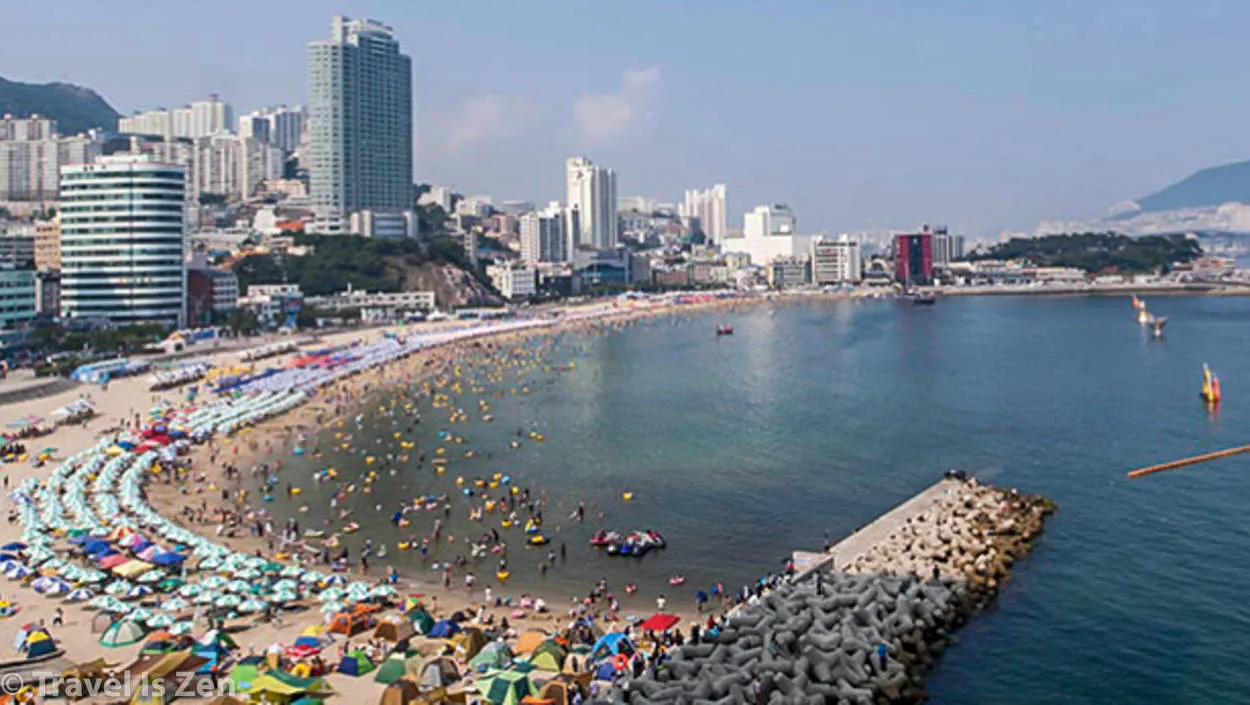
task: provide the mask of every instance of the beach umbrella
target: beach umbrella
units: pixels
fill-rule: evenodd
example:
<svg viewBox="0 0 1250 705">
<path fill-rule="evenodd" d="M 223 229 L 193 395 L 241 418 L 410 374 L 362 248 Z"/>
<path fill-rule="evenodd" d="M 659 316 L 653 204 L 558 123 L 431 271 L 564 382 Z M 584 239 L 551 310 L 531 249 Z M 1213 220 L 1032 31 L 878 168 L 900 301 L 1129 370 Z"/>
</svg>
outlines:
<svg viewBox="0 0 1250 705">
<path fill-rule="evenodd" d="M 24 566 L 24 564 L 17 560 L 11 559 L 0 561 L 0 572 L 6 573 L 20 566 Z"/>
<path fill-rule="evenodd" d="M 226 579 L 219 576 L 210 576 L 200 581 L 200 584 L 205 588 L 215 590 L 220 589 L 226 585 L 228 581 Z"/>
<path fill-rule="evenodd" d="M 209 557 L 200 561 L 197 567 L 200 570 L 214 570 L 218 568 L 222 565 L 221 559 L 214 557 Z"/>
<path fill-rule="evenodd" d="M 159 583 L 156 587 L 159 590 L 169 592 L 183 585 L 183 581 L 178 578 L 166 578 Z"/>
<path fill-rule="evenodd" d="M 133 621 L 144 622 L 156 615 L 152 610 L 142 607 L 138 607 L 130 611 L 125 618 Z"/>
<path fill-rule="evenodd" d="M 347 578 L 340 574 L 334 574 L 325 579 L 325 583 L 329 586 L 343 586 L 347 584 Z"/>
<path fill-rule="evenodd" d="M 167 628 L 171 635 L 176 636 L 188 635 L 194 631 L 194 626 L 191 622 L 187 622 L 176 622 Z"/>
<path fill-rule="evenodd" d="M 272 589 L 276 591 L 287 590 L 299 590 L 299 584 L 295 580 L 287 579 L 282 579 L 273 584 Z"/>
<path fill-rule="evenodd" d="M 151 583 L 159 581 L 163 578 L 165 574 L 164 571 L 158 570 L 151 570 L 144 573 L 135 580 L 140 583 Z"/>
<path fill-rule="evenodd" d="M 279 575 L 285 578 L 298 578 L 304 572 L 302 568 L 293 565 L 284 567 L 279 573 Z"/>
<path fill-rule="evenodd" d="M 327 576 L 324 574 L 317 571 L 307 571 L 301 575 L 300 580 L 302 583 L 311 584 L 321 583 L 327 580 Z"/>
<path fill-rule="evenodd" d="M 186 600 L 174 597 L 162 602 L 160 606 L 164 611 L 175 612 L 187 609 L 192 605 Z"/>
<path fill-rule="evenodd" d="M 227 591 L 241 593 L 246 592 L 256 586 L 244 580 L 233 580 L 224 586 Z"/>
<path fill-rule="evenodd" d="M 104 580 L 108 576 L 102 571 L 91 568 L 81 570 L 77 575 L 75 579 L 79 582 L 86 583 L 96 583 Z"/>
<path fill-rule="evenodd" d="M 344 590 L 340 588 L 328 588 L 320 593 L 317 600 L 323 603 L 328 602 L 340 601 L 345 594 Z"/>
<path fill-rule="evenodd" d="M 213 592 L 206 591 L 195 596 L 193 602 L 198 605 L 205 605 L 214 603 L 218 599 L 219 595 Z"/>
<path fill-rule="evenodd" d="M 136 585 L 126 592 L 125 596 L 127 599 L 131 599 L 143 597 L 152 594 L 153 590 L 149 587 L 144 585 Z"/>
<path fill-rule="evenodd" d="M 74 602 L 78 602 L 92 599 L 94 597 L 94 593 L 89 589 L 83 588 L 79 588 L 68 593 L 65 598 L 66 601 Z"/>
<path fill-rule="evenodd" d="M 370 596 L 370 590 L 368 586 L 362 583 L 354 583 L 347 588 L 347 598 L 352 601 L 362 601 L 366 599 Z"/>
<path fill-rule="evenodd" d="M 32 569 L 24 565 L 19 564 L 4 573 L 9 579 L 18 580 L 28 577 L 34 573 Z"/>
<path fill-rule="evenodd" d="M 249 599 L 241 602 L 237 607 L 240 612 L 247 613 L 259 612 L 265 610 L 268 606 L 266 602 L 254 599 Z"/>
<path fill-rule="evenodd" d="M 218 607 L 231 608 L 238 607 L 243 599 L 236 595 L 227 594 L 219 597 L 214 604 Z"/>
<path fill-rule="evenodd" d="M 268 599 L 270 602 L 281 603 L 286 603 L 298 601 L 300 598 L 298 593 L 292 590 L 278 590 L 269 596 Z"/>
<path fill-rule="evenodd" d="M 155 614 L 144 620 L 145 624 L 150 628 L 169 628 L 175 623 L 173 617 L 166 614 Z"/>
<path fill-rule="evenodd" d="M 27 544 L 20 542 L 10 542 L 0 546 L 0 550 L 7 551 L 21 551 L 28 548 Z"/>
<path fill-rule="evenodd" d="M 123 620 L 115 623 L 106 629 L 99 642 L 102 646 L 109 648 L 126 646 L 137 643 L 143 639 L 144 629 L 135 621 Z"/>
<path fill-rule="evenodd" d="M 111 595 L 121 595 L 127 593 L 135 585 L 125 580 L 119 580 L 109 584 L 105 589 L 105 593 Z"/>
<path fill-rule="evenodd" d="M 261 571 L 255 568 L 245 568 L 234 573 L 235 577 L 244 580 L 255 580 L 261 578 L 263 575 Z"/>
<path fill-rule="evenodd" d="M 204 589 L 200 586 L 195 584 L 186 584 L 177 589 L 177 594 L 183 597 L 194 597 L 202 593 Z"/>
<path fill-rule="evenodd" d="M 398 592 L 391 585 L 381 585 L 369 591 L 369 596 L 375 598 L 393 598 L 398 596 Z"/>
<path fill-rule="evenodd" d="M 325 614 L 329 614 L 341 612 L 345 609 L 345 603 L 337 601 L 332 601 L 323 605 L 320 611 Z"/>
</svg>

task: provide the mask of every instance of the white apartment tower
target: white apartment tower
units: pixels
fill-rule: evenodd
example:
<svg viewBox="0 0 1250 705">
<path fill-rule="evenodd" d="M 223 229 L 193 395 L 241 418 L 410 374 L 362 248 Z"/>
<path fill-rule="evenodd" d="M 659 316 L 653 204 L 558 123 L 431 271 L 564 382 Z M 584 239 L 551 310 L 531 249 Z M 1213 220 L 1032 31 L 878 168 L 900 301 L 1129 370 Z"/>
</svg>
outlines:
<svg viewBox="0 0 1250 705">
<path fill-rule="evenodd" d="M 595 249 L 613 249 L 619 242 L 616 177 L 613 170 L 595 165 L 583 156 L 568 159 L 566 166 L 567 190 L 567 204 L 571 212 L 569 219 L 577 221 L 570 238 L 574 247 L 591 247 Z"/>
<path fill-rule="evenodd" d="M 149 135 L 170 138 L 178 137 L 195 139 L 233 130 L 235 124 L 232 105 L 211 94 L 208 99 L 194 102 L 183 107 L 170 110 L 162 109 L 144 112 L 118 119 L 118 132 L 124 134 Z"/>
<path fill-rule="evenodd" d="M 570 260 L 568 249 L 568 237 L 565 226 L 566 214 L 559 204 L 554 204 L 549 208 L 540 212 L 530 212 L 519 218 L 521 258 L 527 264 L 562 262 Z"/>
<path fill-rule="evenodd" d="M 319 232 L 343 233 L 349 214 L 361 210 L 396 213 L 413 209 L 413 152 L 412 71 L 410 58 L 402 53 L 390 27 L 373 20 L 351 20 L 342 16 L 333 17 L 330 39 L 310 43 L 308 61 L 309 93 L 309 152 L 310 194 Z"/>
<path fill-rule="evenodd" d="M 155 322 L 181 326 L 185 321 L 185 169 L 180 166 L 158 163 L 146 155 L 116 155 L 101 158 L 94 164 L 63 167 L 61 171 L 61 316 L 66 317 L 105 317 L 118 323 Z"/>
<path fill-rule="evenodd" d="M 272 108 L 266 108 L 254 111 L 239 118 L 239 136 L 255 139 L 269 143 L 289 154 L 298 149 L 304 122 L 304 110 L 300 107 L 279 106 Z"/>
<path fill-rule="evenodd" d="M 689 221 L 695 218 L 710 243 L 719 244 L 724 240 L 727 231 L 726 210 L 726 199 L 727 187 L 723 184 L 717 184 L 707 190 L 686 190 L 685 201 L 681 208 L 681 216 Z"/>
</svg>

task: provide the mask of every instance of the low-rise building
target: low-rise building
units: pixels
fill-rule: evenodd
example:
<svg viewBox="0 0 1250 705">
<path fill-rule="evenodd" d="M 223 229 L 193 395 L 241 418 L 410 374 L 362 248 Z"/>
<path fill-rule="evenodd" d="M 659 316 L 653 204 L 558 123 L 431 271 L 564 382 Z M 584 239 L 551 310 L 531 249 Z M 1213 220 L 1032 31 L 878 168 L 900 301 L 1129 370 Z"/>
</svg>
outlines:
<svg viewBox="0 0 1250 705">
<path fill-rule="evenodd" d="M 842 235 L 835 239 L 821 236 L 813 239 L 811 256 L 812 268 L 812 282 L 818 286 L 830 285 L 855 284 L 863 279 L 860 243 L 846 235 Z"/>
<path fill-rule="evenodd" d="M 35 269 L 28 267 L 22 267 L 6 262 L 0 264 L 0 322 L 6 329 L 29 322 L 36 315 L 36 284 Z"/>
<path fill-rule="evenodd" d="M 37 314 L 55 318 L 60 315 L 60 272 L 56 269 L 38 270 L 36 274 L 35 306 Z"/>
<path fill-rule="evenodd" d="M 36 268 L 40 270 L 59 270 L 61 266 L 61 236 L 60 221 L 59 216 L 49 220 L 43 220 L 35 222 L 34 259 Z"/>
<path fill-rule="evenodd" d="M 516 300 L 528 298 L 537 294 L 537 271 L 530 265 L 507 263 L 499 263 L 487 267 L 487 274 L 495 287 L 505 299 Z"/>
<path fill-rule="evenodd" d="M 729 267 L 720 262 L 700 262 L 691 263 L 691 280 L 693 284 L 708 285 L 726 284 L 730 281 Z"/>
<path fill-rule="evenodd" d="M 36 232 L 35 225 L 28 223 L 9 223 L 0 234 L 0 261 L 14 264 L 21 268 L 33 268 L 35 261 L 35 252 Z"/>
<path fill-rule="evenodd" d="M 212 268 L 188 268 L 188 312 L 189 322 L 193 325 L 206 325 L 238 307 L 239 289 L 237 276 L 230 270 Z"/>
<path fill-rule="evenodd" d="M 412 210 L 394 213 L 387 213 L 368 210 L 362 210 L 351 214 L 349 221 L 349 229 L 351 234 L 365 237 L 384 239 L 394 239 L 413 238 L 417 236 L 417 220 Z"/>
<path fill-rule="evenodd" d="M 610 249 L 598 249 L 583 247 L 573 251 L 574 292 L 579 292 L 589 289 L 605 287 L 623 287 L 633 282 L 632 273 L 633 258 L 629 250 L 624 248 Z"/>
<path fill-rule="evenodd" d="M 811 283 L 811 259 L 804 255 L 774 257 L 767 266 L 767 273 L 769 284 L 772 288 L 783 289 L 803 286 Z"/>
<path fill-rule="evenodd" d="M 690 266 L 684 265 L 665 265 L 652 268 L 651 274 L 653 283 L 657 286 L 666 287 L 688 287 L 691 281 Z"/>
<path fill-rule="evenodd" d="M 396 311 L 432 311 L 435 307 L 435 295 L 434 291 L 372 292 L 348 289 L 350 290 L 329 295 L 306 297 L 305 302 L 308 306 L 319 309 L 337 311 L 360 309 L 390 309 Z"/>
</svg>

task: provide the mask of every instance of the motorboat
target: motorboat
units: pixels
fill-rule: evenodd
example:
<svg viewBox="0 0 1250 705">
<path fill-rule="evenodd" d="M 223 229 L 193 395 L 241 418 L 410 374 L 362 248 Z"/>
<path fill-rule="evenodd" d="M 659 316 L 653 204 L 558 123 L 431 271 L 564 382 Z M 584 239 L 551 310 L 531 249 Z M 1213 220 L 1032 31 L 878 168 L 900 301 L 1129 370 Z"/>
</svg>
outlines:
<svg viewBox="0 0 1250 705">
<path fill-rule="evenodd" d="M 721 324 L 716 326 L 716 335 L 718 336 L 733 335 L 734 329 L 732 325 L 725 324 Z"/>
</svg>

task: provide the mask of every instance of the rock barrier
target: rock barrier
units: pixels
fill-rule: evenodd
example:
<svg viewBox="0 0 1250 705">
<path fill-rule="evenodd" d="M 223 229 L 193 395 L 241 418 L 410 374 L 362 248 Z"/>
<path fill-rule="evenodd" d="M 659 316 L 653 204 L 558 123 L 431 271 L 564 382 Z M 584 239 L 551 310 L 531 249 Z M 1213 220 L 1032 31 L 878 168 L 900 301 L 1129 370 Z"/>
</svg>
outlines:
<svg viewBox="0 0 1250 705">
<path fill-rule="evenodd" d="M 928 699 L 920 678 L 966 618 L 990 602 L 1008 576 L 1015 560 L 1027 554 L 1055 505 L 1046 499 L 968 482 L 950 482 L 951 489 L 938 503 L 909 520 L 887 538 L 848 565 L 814 573 L 798 583 L 786 583 L 728 619 L 725 629 L 705 642 L 674 648 L 659 672 L 631 681 L 628 692 L 615 688 L 602 703 L 657 704 L 753 703 L 758 691 L 765 702 L 777 704 L 864 703 L 916 703 Z"/>
</svg>

